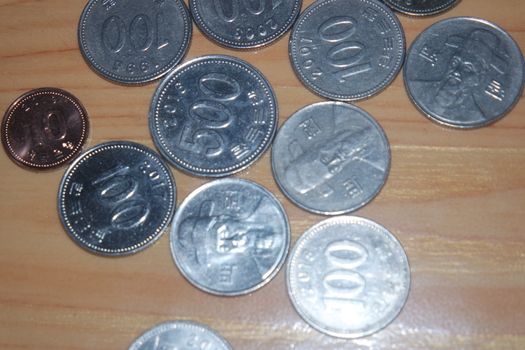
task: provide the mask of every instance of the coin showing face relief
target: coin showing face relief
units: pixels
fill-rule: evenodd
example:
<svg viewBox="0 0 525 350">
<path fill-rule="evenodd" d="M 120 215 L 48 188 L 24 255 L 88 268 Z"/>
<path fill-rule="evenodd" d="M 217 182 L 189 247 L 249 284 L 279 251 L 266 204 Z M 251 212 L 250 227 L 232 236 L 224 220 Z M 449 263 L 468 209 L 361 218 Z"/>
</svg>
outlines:
<svg viewBox="0 0 525 350">
<path fill-rule="evenodd" d="M 276 99 L 271 87 L 262 74 L 248 63 L 233 57 L 216 55 L 199 57 L 178 67 L 164 79 L 155 92 L 150 109 L 149 120 L 150 131 L 158 149 L 176 167 L 193 175 L 213 177 L 226 176 L 244 169 L 260 157 L 270 145 L 275 133 L 277 122 L 277 110 Z"/>
<path fill-rule="evenodd" d="M 340 102 L 322 102 L 307 106 L 290 117 L 280 129 L 272 148 L 272 168 L 275 180 L 285 195 L 297 205 L 309 211 L 320 214 L 331 215 L 346 213 L 356 210 L 368 203 L 378 194 L 386 181 L 390 167 L 390 148 L 387 138 L 379 124 L 365 111 L 352 105 Z"/>
<path fill-rule="evenodd" d="M 166 228 L 174 213 L 176 200 L 176 192 L 175 183 L 170 171 L 157 154 L 147 147 L 133 142 L 117 141 L 99 144 L 83 154 L 73 162 L 64 175 L 61 182 L 58 197 L 59 216 L 66 231 L 77 244 L 89 251 L 102 255 L 114 256 L 131 254 L 142 250 L 157 240 Z"/>
<path fill-rule="evenodd" d="M 409 15 L 418 16 L 434 15 L 448 10 L 458 4 L 460 0 L 384 0 L 384 3 L 388 5 L 395 10 Z"/>
<path fill-rule="evenodd" d="M 85 7 L 80 19 L 78 30 L 78 38 L 81 51 L 86 60 L 95 71 L 104 77 L 115 82 L 125 84 L 143 84 L 159 78 L 179 63 L 187 51 L 191 37 L 192 23 L 186 6 L 182 0 L 90 0 Z"/>
<path fill-rule="evenodd" d="M 387 6 L 375 0 L 321 0 L 315 2 L 302 13 L 292 31 L 289 46 L 289 53 L 293 68 L 303 84 L 317 94 L 330 99 L 348 101 L 367 98 L 382 90 L 393 81 L 402 66 L 405 52 L 405 39 L 401 25 L 396 16 Z"/>
<path fill-rule="evenodd" d="M 403 307 L 408 296 L 410 284 L 410 270 L 406 255 L 401 245 L 389 231 L 373 221 L 358 217 L 344 216 L 327 219 L 313 226 L 300 237 L 291 253 L 287 268 L 287 281 L 288 293 L 293 305 L 302 318 L 313 327 L 322 332 L 332 336 L 344 338 L 356 338 L 366 336 L 378 331 L 393 321 Z"/>
<path fill-rule="evenodd" d="M 224 46 L 237 49 L 258 47 L 274 41 L 281 37 L 292 26 L 300 11 L 303 0 L 190 0 L 189 4 L 190 10 L 197 24 L 203 33 L 213 40 Z"/>
<path fill-rule="evenodd" d="M 227 296 L 247 294 L 261 287 L 270 281 L 277 273 L 284 261 L 289 248 L 290 234 L 287 216 L 281 204 L 270 192 L 258 184 L 245 180 L 230 178 L 211 182 L 197 189 L 184 200 L 173 220 L 170 237 L 172 254 L 176 265 L 189 282 L 200 289 L 213 294 Z"/>
<path fill-rule="evenodd" d="M 81 150 L 87 139 L 89 126 L 88 117 L 86 111 L 78 99 L 66 91 L 55 88 L 39 88 L 28 92 L 16 99 L 10 106 L 5 113 L 1 128 L 1 138 L 5 151 L 12 160 L 19 165 L 33 169 L 48 169 L 60 166 L 72 160 Z"/>
<path fill-rule="evenodd" d="M 159 350 L 164 349 L 168 350 L 185 349 L 233 350 L 227 341 L 214 331 L 208 327 L 199 323 L 188 321 L 175 321 L 173 322 L 168 322 L 157 325 L 146 332 L 134 341 L 128 350 Z"/>
<path fill-rule="evenodd" d="M 523 91 L 524 73 L 524 62 L 522 54 L 517 44 L 504 30 L 491 23 L 481 19 L 466 17 L 459 17 L 444 20 L 433 25 L 418 36 L 410 48 L 404 71 L 405 85 L 409 95 L 417 107 L 432 120 L 443 125 L 459 128 L 474 128 L 484 126 L 494 122 L 508 113 L 518 101 Z"/>
</svg>

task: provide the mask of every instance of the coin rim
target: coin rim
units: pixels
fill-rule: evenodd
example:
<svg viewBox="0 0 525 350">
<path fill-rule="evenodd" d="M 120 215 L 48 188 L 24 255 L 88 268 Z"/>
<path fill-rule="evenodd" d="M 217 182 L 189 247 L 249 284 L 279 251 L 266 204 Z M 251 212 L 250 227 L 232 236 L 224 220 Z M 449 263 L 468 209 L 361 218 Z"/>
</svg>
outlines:
<svg viewBox="0 0 525 350">
<path fill-rule="evenodd" d="M 302 0 L 294 0 L 294 7 L 291 16 L 288 17 L 287 21 L 280 31 L 278 31 L 262 40 L 249 43 L 238 43 L 224 38 L 208 27 L 202 18 L 202 16 L 196 4 L 199 0 L 189 0 L 189 9 L 197 26 L 203 34 L 211 40 L 227 48 L 240 50 L 243 49 L 250 49 L 259 48 L 270 44 L 278 40 L 287 33 L 294 24 L 299 16 L 302 6 Z M 207 2 L 212 0 L 203 0 Z"/>
<path fill-rule="evenodd" d="M 303 22 L 317 10 L 317 8 L 341 0 L 317 0 L 304 10 L 294 25 L 289 40 L 288 51 L 291 65 L 296 76 L 308 90 L 322 97 L 333 100 L 347 102 L 363 100 L 370 98 L 378 94 L 391 85 L 400 72 L 404 64 L 406 53 L 406 40 L 403 26 L 393 11 L 387 5 L 375 0 L 351 0 L 363 3 L 367 3 L 380 9 L 397 29 L 398 43 L 400 46 L 399 54 L 397 57 L 397 62 L 395 67 L 380 84 L 361 92 L 352 94 L 342 94 L 332 93 L 321 88 L 310 82 L 304 75 L 299 63 L 296 59 L 298 55 L 297 50 L 294 49 L 297 45 L 294 39 L 297 36 L 296 31 Z"/>
<path fill-rule="evenodd" d="M 191 42 L 192 34 L 192 22 L 190 14 L 183 0 L 168 0 L 176 2 L 180 9 L 181 16 L 185 22 L 183 38 L 183 43 L 175 56 L 173 56 L 172 60 L 161 69 L 140 77 L 127 77 L 115 74 L 111 72 L 95 61 L 92 55 L 85 35 L 87 18 L 95 4 L 100 0 L 90 0 L 85 6 L 80 17 L 77 32 L 77 38 L 81 54 L 88 65 L 95 73 L 105 79 L 115 83 L 131 86 L 144 85 L 160 78 L 166 74 L 184 59 L 187 53 Z"/>
<path fill-rule="evenodd" d="M 228 341 L 216 331 L 207 325 L 198 322 L 187 320 L 177 320 L 175 321 L 168 321 L 157 324 L 145 331 L 133 341 L 128 350 L 140 350 L 144 343 L 153 337 L 161 334 L 167 331 L 179 329 L 196 329 L 201 332 L 210 335 L 219 341 L 220 345 L 223 345 L 225 350 L 233 350 Z"/>
<path fill-rule="evenodd" d="M 359 216 L 338 216 L 325 219 L 315 224 L 306 230 L 298 239 L 295 243 L 289 257 L 286 269 L 286 284 L 288 297 L 299 316 L 309 325 L 316 330 L 333 337 L 347 339 L 356 339 L 371 335 L 384 329 L 390 325 L 399 315 L 406 305 L 411 290 L 412 282 L 410 263 L 405 250 L 398 238 L 382 225 L 370 219 Z M 306 244 L 306 240 L 311 239 L 311 237 L 321 232 L 323 226 L 328 225 L 346 224 L 347 223 L 356 224 L 354 223 L 365 224 L 377 228 L 378 232 L 384 233 L 383 237 L 389 238 L 393 243 L 397 244 L 403 254 L 406 270 L 406 291 L 399 308 L 386 321 L 375 327 L 370 327 L 370 331 L 350 332 L 338 331 L 322 325 L 314 319 L 307 316 L 306 312 L 302 310 L 297 301 L 297 297 L 292 290 L 290 270 L 292 265 L 296 259 L 296 255 L 299 250 L 300 246 Z"/>
<path fill-rule="evenodd" d="M 281 192 L 294 204 L 300 208 L 312 213 L 328 216 L 347 214 L 358 210 L 373 201 L 379 194 L 386 185 L 390 173 L 392 160 L 390 143 L 386 133 L 377 120 L 363 109 L 351 104 L 337 101 L 323 101 L 304 106 L 292 114 L 282 125 L 277 134 L 271 154 L 271 165 L 273 177 Z M 294 198 L 286 188 L 281 183 L 281 181 L 276 169 L 277 167 L 276 155 L 274 153 L 276 150 L 275 144 L 279 138 L 281 131 L 287 124 L 287 122 L 303 111 L 311 108 L 334 104 L 338 105 L 359 113 L 359 115 L 370 121 L 376 127 L 385 142 L 388 156 L 387 165 L 384 174 L 384 178 L 381 185 L 365 200 L 347 209 L 333 210 L 327 210 L 317 209 L 300 202 L 298 199 Z"/>
<path fill-rule="evenodd" d="M 4 149 L 11 160 L 16 164 L 26 169 L 37 170 L 44 170 L 57 168 L 69 162 L 73 159 L 81 152 L 87 141 L 89 133 L 89 119 L 87 111 L 78 98 L 63 89 L 51 87 L 43 87 L 28 91 L 21 95 L 12 102 L 7 109 L 2 120 L 1 131 L 1 138 Z M 79 114 L 82 125 L 82 132 L 80 140 L 75 146 L 75 149 L 66 157 L 48 164 L 39 164 L 27 161 L 20 157 L 12 148 L 9 141 L 9 122 L 13 119 L 13 115 L 26 100 L 39 95 L 57 95 L 64 98 L 73 104 Z"/>
<path fill-rule="evenodd" d="M 450 128 L 460 130 L 469 130 L 481 128 L 497 122 L 510 113 L 520 100 L 524 90 L 525 82 L 525 60 L 519 46 L 509 33 L 496 24 L 481 18 L 469 16 L 460 16 L 456 17 L 452 17 L 441 20 L 432 24 L 419 33 L 412 43 L 407 53 L 407 63 L 415 46 L 427 31 L 436 26 L 445 24 L 448 22 L 462 21 L 473 22 L 481 24 L 497 31 L 510 41 L 508 41 L 510 46 L 514 45 L 518 58 L 521 62 L 522 70 L 522 75 L 521 84 L 514 100 L 506 109 L 495 117 L 487 120 L 481 123 L 472 123 L 465 125 L 444 120 L 439 116 L 421 105 L 412 94 L 407 77 L 407 68 L 410 65 L 405 65 L 403 69 L 403 78 L 405 89 L 410 100 L 419 112 L 436 124 Z"/>
<path fill-rule="evenodd" d="M 393 0 L 383 0 L 386 5 L 387 5 L 396 11 L 405 15 L 420 17 L 427 16 L 431 16 L 439 14 L 450 10 L 459 4 L 461 0 L 449 0 L 449 2 L 435 7 L 428 10 L 411 10 L 407 7 L 403 7 L 391 1 Z"/>
<path fill-rule="evenodd" d="M 277 97 L 270 83 L 260 70 L 249 63 L 236 57 L 225 55 L 206 55 L 199 56 L 180 65 L 174 69 L 160 82 L 153 95 L 148 114 L 148 123 L 150 134 L 157 149 L 162 156 L 171 164 L 180 170 L 190 175 L 195 176 L 213 178 L 218 178 L 228 176 L 244 170 L 253 164 L 264 155 L 272 143 L 276 133 L 279 116 L 279 111 Z M 245 71 L 251 76 L 263 87 L 266 97 L 265 102 L 269 100 L 270 120 L 268 130 L 264 139 L 250 156 L 242 161 L 233 165 L 225 167 L 218 168 L 203 168 L 195 166 L 188 162 L 176 156 L 173 151 L 163 145 L 165 138 L 160 132 L 157 126 L 159 118 L 158 115 L 159 103 L 166 93 L 166 89 L 172 84 L 172 79 L 188 70 L 192 69 L 195 64 L 213 63 L 214 60 L 231 65 L 236 66 Z"/>
<path fill-rule="evenodd" d="M 61 179 L 57 199 L 57 208 L 60 220 L 68 236 L 79 246 L 90 253 L 94 253 L 101 256 L 107 256 L 111 257 L 131 255 L 139 252 L 150 246 L 158 240 L 166 230 L 175 212 L 177 195 L 176 190 L 176 182 L 169 168 L 159 156 L 151 149 L 145 145 L 130 141 L 111 141 L 101 143 L 89 149 L 79 156 L 75 160 L 67 169 Z M 66 211 L 65 198 L 67 194 L 65 190 L 71 179 L 82 163 L 99 153 L 105 151 L 110 150 L 116 148 L 125 148 L 137 151 L 146 155 L 151 159 L 155 160 L 161 168 L 164 168 L 165 174 L 169 180 L 169 192 L 171 196 L 167 212 L 161 224 L 157 225 L 155 231 L 149 235 L 147 239 L 140 242 L 132 246 L 124 248 L 112 249 L 101 248 L 85 241 L 76 231 L 71 225 Z"/>
<path fill-rule="evenodd" d="M 170 237 L 170 249 L 173 260 L 178 270 L 187 281 L 195 287 L 205 292 L 213 295 L 230 297 L 246 295 L 259 289 L 271 282 L 279 272 L 285 263 L 290 248 L 291 236 L 290 226 L 288 217 L 284 207 L 274 194 L 263 186 L 253 181 L 239 178 L 232 177 L 210 181 L 200 186 L 191 192 L 183 201 L 177 210 L 171 224 Z M 178 257 L 179 251 L 176 247 L 176 243 L 175 232 L 178 232 L 180 218 L 183 216 L 185 208 L 199 195 L 207 190 L 225 184 L 233 184 L 255 188 L 268 195 L 268 199 L 274 202 L 277 210 L 281 212 L 281 215 L 284 221 L 285 230 L 284 235 L 284 244 L 281 255 L 278 259 L 274 268 L 268 270 L 268 276 L 257 283 L 248 288 L 233 290 L 229 292 L 219 291 L 200 283 L 193 277 L 182 267 Z"/>
</svg>

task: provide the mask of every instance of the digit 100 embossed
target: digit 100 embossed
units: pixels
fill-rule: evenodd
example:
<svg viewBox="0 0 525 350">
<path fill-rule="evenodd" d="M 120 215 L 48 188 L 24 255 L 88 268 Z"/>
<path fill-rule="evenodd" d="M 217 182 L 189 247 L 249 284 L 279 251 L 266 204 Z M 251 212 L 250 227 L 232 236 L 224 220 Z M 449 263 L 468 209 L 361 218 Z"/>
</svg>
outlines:
<svg viewBox="0 0 525 350">
<path fill-rule="evenodd" d="M 104 143 L 94 147 L 77 159 L 66 172 L 61 182 L 58 200 L 59 214 L 67 233 L 82 247 L 94 253 L 105 255 L 122 255 L 134 253 L 145 248 L 158 239 L 165 229 L 175 210 L 175 183 L 168 168 L 156 154 L 148 148 L 139 144 L 121 141 Z"/>
<path fill-rule="evenodd" d="M 80 49 L 85 58 L 95 71 L 104 77 L 119 83 L 128 84 L 136 84 L 145 83 L 158 78 L 163 75 L 180 61 L 186 53 L 191 35 L 191 20 L 184 4 L 181 0 L 91 0 L 86 6 L 80 19 L 78 32 Z"/>
</svg>

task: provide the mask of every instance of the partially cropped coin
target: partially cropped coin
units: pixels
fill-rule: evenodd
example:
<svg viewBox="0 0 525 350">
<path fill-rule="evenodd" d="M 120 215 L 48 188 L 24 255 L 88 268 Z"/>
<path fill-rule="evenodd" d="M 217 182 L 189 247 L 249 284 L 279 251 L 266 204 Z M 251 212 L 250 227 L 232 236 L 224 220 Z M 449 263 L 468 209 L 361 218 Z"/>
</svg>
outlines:
<svg viewBox="0 0 525 350">
<path fill-rule="evenodd" d="M 315 2 L 302 13 L 292 31 L 289 46 L 289 53 L 293 68 L 303 84 L 316 93 L 330 99 L 348 101 L 367 98 L 381 91 L 393 81 L 403 64 L 405 52 L 405 39 L 401 25 L 394 13 L 385 5 L 375 0 L 320 0 Z"/>
<path fill-rule="evenodd" d="M 13 102 L 5 113 L 1 128 L 1 137 L 3 146 L 11 159 L 18 164 L 33 169 L 47 169 L 60 166 L 70 161 L 79 154 L 88 137 L 89 122 L 86 111 L 78 99 L 66 91 L 55 88 L 39 88 L 25 93 Z"/>
<path fill-rule="evenodd" d="M 165 78 L 155 92 L 150 109 L 149 120 L 150 130 L 157 148 L 176 167 L 193 175 L 213 177 L 226 176 L 244 169 L 260 157 L 270 145 L 275 133 L 277 122 L 277 108 L 276 99 L 271 87 L 263 75 L 251 65 L 234 57 L 214 55 L 196 58 L 178 67 Z"/>
<path fill-rule="evenodd" d="M 245 180 L 229 178 L 211 182 L 199 188 L 187 197 L 177 211 L 172 224 L 171 233 L 171 249 L 174 260 L 180 271 L 194 286 L 212 294 L 229 296 L 246 294 L 260 288 L 271 280 L 277 273 L 284 261 L 289 248 L 290 234 L 287 216 L 281 204 L 270 192 L 258 184 Z"/>
<path fill-rule="evenodd" d="M 228 1 L 190 0 L 189 6 L 196 23 L 204 34 L 213 40 L 227 47 L 240 49 L 258 47 L 273 42 L 282 36 L 292 25 L 300 12 L 302 0 L 232 0 Z"/>
<path fill-rule="evenodd" d="M 390 146 L 385 134 L 379 124 L 365 111 L 352 105 L 340 102 L 321 102 L 304 107 L 289 118 L 280 129 L 272 148 L 272 168 L 275 180 L 285 195 L 297 205 L 315 213 L 330 215 L 346 213 L 356 210 L 368 203 L 378 194 L 386 181 L 390 167 Z"/>
<path fill-rule="evenodd" d="M 524 81 L 524 59 L 519 47 L 509 34 L 494 24 L 478 18 L 459 17 L 444 20 L 433 25 L 420 34 L 410 48 L 404 71 L 405 85 L 409 95 L 417 107 L 432 120 L 443 125 L 459 128 L 474 128 L 484 126 L 494 122 L 508 113 L 518 101 L 522 94 Z"/>
<path fill-rule="evenodd" d="M 420 16 L 433 15 L 449 10 L 460 2 L 460 0 L 383 0 L 384 4 L 385 3 L 397 11 L 410 15 L 416 16 Z"/>
<path fill-rule="evenodd" d="M 358 217 L 345 216 L 327 219 L 315 225 L 304 233 L 297 242 L 291 254 L 287 269 L 287 284 L 289 296 L 296 310 L 307 323 L 318 330 L 332 336 L 344 338 L 356 338 L 366 336 L 379 331 L 395 319 L 404 305 L 408 296 L 410 284 L 410 270 L 407 257 L 401 245 L 389 231 L 373 221 Z"/>
<path fill-rule="evenodd" d="M 147 147 L 133 142 L 116 141 L 99 144 L 83 154 L 73 162 L 62 178 L 58 196 L 58 207 L 60 219 L 67 233 L 81 247 L 98 254 L 114 256 L 134 253 L 147 247 L 159 238 L 169 223 L 175 210 L 176 188 L 170 171 L 157 154 Z"/>
<path fill-rule="evenodd" d="M 186 6 L 182 0 L 90 0 L 85 7 L 80 19 L 78 30 L 78 37 L 80 49 L 85 59 L 95 71 L 107 79 L 124 84 L 143 84 L 159 78 L 175 66 L 184 57 L 189 45 L 192 29 L 192 22 Z"/>
<path fill-rule="evenodd" d="M 227 341 L 214 331 L 208 327 L 202 324 L 190 321 L 175 321 L 173 322 L 168 322 L 157 325 L 146 332 L 134 341 L 129 348 L 129 350 L 159 350 L 164 349 L 168 350 L 185 349 L 190 349 L 229 350 L 233 350 Z"/>
</svg>

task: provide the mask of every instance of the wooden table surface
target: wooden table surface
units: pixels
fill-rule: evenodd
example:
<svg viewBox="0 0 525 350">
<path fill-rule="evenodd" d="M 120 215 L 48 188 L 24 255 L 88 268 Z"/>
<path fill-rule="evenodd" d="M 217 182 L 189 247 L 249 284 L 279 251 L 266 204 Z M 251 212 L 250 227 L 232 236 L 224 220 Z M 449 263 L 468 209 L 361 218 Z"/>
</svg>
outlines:
<svg viewBox="0 0 525 350">
<path fill-rule="evenodd" d="M 121 258 L 104 258 L 83 251 L 65 234 L 56 211 L 56 191 L 65 168 L 41 173 L 21 169 L 0 152 L 0 349 L 126 349 L 136 336 L 152 326 L 165 320 L 187 319 L 206 323 L 221 333 L 237 349 L 476 349 L 525 349 L 525 104 L 522 100 L 509 115 L 493 125 L 477 130 L 461 131 L 442 128 L 423 117 L 407 99 L 401 75 L 384 92 L 368 100 L 356 103 L 374 116 L 384 128 L 392 145 L 392 167 L 386 186 L 374 201 L 355 213 L 383 224 L 402 241 L 411 264 L 412 284 L 408 302 L 398 318 L 389 327 L 369 337 L 351 341 L 330 338 L 312 329 L 297 315 L 287 297 L 283 269 L 271 283 L 250 295 L 232 298 L 212 296 L 193 288 L 180 274 L 172 261 L 167 233 L 155 245 L 138 254 Z M 153 147 L 147 124 L 147 113 L 156 82 L 142 87 L 123 87 L 104 80 L 90 69 L 79 52 L 76 35 L 77 23 L 86 0 L 0 0 L 0 109 L 5 110 L 16 97 L 33 88 L 51 86 L 67 89 L 82 101 L 90 116 L 91 129 L 87 147 L 109 140 L 132 140 Z M 293 74 L 287 55 L 288 35 L 275 44 L 255 51 L 232 51 L 213 44 L 194 26 L 193 40 L 186 60 L 209 53 L 236 55 L 256 65 L 267 77 L 277 93 L 281 124 L 297 109 L 322 99 L 307 91 Z M 521 46 L 525 48 L 525 2 L 521 0 L 463 0 L 455 9 L 439 16 L 423 19 L 400 16 L 409 45 L 420 31 L 439 19 L 455 16 L 476 16 L 495 22 L 507 30 Z M 281 194 L 271 176 L 269 153 L 238 177 L 251 179 L 269 188 L 284 205 L 291 223 L 293 241 L 322 217 L 300 210 Z M 194 178 L 172 169 L 178 185 L 178 203 L 206 180 Z M 314 1 L 304 0 L 303 9 Z"/>
</svg>

